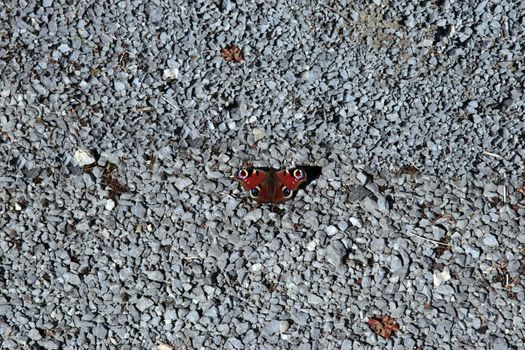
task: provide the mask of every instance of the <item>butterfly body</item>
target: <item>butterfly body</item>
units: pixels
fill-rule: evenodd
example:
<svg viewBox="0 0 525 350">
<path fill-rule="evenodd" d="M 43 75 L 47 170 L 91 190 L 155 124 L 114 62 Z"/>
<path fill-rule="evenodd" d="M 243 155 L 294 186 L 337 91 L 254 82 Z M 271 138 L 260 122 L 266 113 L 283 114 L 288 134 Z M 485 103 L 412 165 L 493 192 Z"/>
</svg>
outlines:
<svg viewBox="0 0 525 350">
<path fill-rule="evenodd" d="M 261 203 L 272 203 L 277 204 L 282 203 L 292 198 L 294 194 L 300 186 L 302 184 L 307 181 L 307 174 L 305 170 L 301 168 L 295 168 L 283 170 L 278 170 L 270 168 L 245 168 L 239 170 L 235 173 L 234 177 L 249 194 L 252 198 Z"/>
</svg>

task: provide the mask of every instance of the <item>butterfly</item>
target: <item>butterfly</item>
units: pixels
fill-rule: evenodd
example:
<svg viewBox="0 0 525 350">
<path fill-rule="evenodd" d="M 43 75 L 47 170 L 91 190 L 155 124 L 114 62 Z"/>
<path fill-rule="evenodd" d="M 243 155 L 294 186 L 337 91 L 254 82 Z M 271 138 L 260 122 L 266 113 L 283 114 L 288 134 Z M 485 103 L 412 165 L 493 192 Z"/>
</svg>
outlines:
<svg viewBox="0 0 525 350">
<path fill-rule="evenodd" d="M 271 168 L 256 168 L 250 167 L 237 170 L 234 175 L 235 180 L 239 182 L 244 189 L 249 192 L 250 197 L 260 203 L 270 203 L 277 204 L 282 203 L 292 198 L 300 186 L 307 181 L 307 171 L 303 168 L 299 167 L 285 170 L 279 170 Z"/>
</svg>

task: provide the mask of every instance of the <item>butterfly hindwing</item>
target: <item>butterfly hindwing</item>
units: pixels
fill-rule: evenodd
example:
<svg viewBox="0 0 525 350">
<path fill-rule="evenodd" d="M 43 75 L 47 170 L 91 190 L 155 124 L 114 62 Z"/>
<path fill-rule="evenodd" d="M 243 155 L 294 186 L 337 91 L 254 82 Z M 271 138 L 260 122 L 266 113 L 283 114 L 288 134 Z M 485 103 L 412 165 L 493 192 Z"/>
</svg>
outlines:
<svg viewBox="0 0 525 350">
<path fill-rule="evenodd" d="M 300 185 L 306 181 L 307 174 L 303 169 L 299 168 L 289 169 L 276 172 L 276 179 L 275 183 L 276 187 L 274 191 L 274 200 L 276 203 L 280 203 L 292 198 L 294 193 L 298 189 Z"/>
</svg>

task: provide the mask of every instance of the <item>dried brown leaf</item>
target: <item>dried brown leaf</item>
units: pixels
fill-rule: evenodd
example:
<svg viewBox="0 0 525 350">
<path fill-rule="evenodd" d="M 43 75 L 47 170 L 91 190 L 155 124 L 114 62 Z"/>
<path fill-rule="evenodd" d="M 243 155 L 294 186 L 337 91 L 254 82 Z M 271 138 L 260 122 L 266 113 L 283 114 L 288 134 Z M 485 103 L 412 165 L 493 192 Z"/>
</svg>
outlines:
<svg viewBox="0 0 525 350">
<path fill-rule="evenodd" d="M 234 44 L 231 45 L 223 48 L 221 48 L 220 52 L 221 56 L 225 61 L 230 62 L 235 62 L 239 63 L 243 61 L 243 55 L 239 47 L 238 47 Z"/>
<path fill-rule="evenodd" d="M 392 317 L 388 316 L 380 316 L 369 319 L 367 323 L 372 330 L 377 334 L 386 339 L 390 338 L 394 333 L 400 329 L 400 327 L 396 320 Z"/>
</svg>

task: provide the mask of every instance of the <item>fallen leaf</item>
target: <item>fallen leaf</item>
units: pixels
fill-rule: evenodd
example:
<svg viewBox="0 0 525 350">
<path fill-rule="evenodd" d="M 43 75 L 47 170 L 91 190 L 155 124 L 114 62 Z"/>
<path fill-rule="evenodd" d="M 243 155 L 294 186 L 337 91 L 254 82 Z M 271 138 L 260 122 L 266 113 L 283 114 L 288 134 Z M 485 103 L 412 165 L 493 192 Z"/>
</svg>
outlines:
<svg viewBox="0 0 525 350">
<path fill-rule="evenodd" d="M 400 327 L 395 319 L 389 316 L 381 316 L 369 319 L 367 323 L 372 330 L 377 334 L 386 339 L 390 338 L 394 333 L 400 329 Z"/>
<path fill-rule="evenodd" d="M 398 174 L 400 175 L 403 174 L 407 174 L 411 175 L 416 174 L 420 171 L 415 166 L 411 165 L 404 165 L 398 170 Z"/>
<path fill-rule="evenodd" d="M 450 250 L 450 245 L 448 244 L 450 239 L 450 237 L 448 236 L 443 236 L 440 240 L 439 242 L 444 244 L 438 244 L 435 248 L 435 252 L 436 258 L 438 258 L 442 256 L 446 251 Z"/>
<path fill-rule="evenodd" d="M 230 62 L 235 62 L 239 63 L 243 61 L 243 56 L 241 50 L 235 45 L 233 44 L 224 48 L 221 48 L 220 52 L 221 56 L 225 61 Z"/>
<path fill-rule="evenodd" d="M 518 188 L 517 191 L 517 192 L 522 193 L 524 193 L 525 191 L 525 184 L 524 184 Z"/>
</svg>

